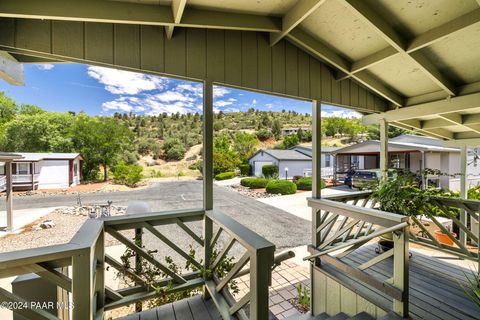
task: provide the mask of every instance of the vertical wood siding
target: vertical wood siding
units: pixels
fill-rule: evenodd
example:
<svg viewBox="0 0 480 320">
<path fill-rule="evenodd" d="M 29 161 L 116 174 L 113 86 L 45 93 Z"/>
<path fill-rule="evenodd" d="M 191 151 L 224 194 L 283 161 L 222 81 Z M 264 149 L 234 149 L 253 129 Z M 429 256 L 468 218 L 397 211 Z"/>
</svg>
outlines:
<svg viewBox="0 0 480 320">
<path fill-rule="evenodd" d="M 0 49 L 10 51 L 75 62 L 107 66 L 198 80 L 208 80 L 221 84 L 306 99 L 312 99 L 367 112 L 384 111 L 388 103 L 352 80 L 336 81 L 330 68 L 318 60 L 289 42 L 283 40 L 271 47 L 266 33 L 207 29 L 177 28 L 174 36 L 170 41 L 165 38 L 163 27 L 99 23 L 1 18 Z"/>
</svg>

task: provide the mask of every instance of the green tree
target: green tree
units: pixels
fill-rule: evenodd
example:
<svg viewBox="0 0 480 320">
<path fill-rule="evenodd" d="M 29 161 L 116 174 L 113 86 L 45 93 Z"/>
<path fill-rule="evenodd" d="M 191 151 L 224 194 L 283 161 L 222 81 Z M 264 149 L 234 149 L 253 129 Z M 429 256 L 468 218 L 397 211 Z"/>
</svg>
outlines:
<svg viewBox="0 0 480 320">
<path fill-rule="evenodd" d="M 93 177 L 95 172 L 97 172 L 100 165 L 103 167 L 103 177 L 105 181 L 108 179 L 108 168 L 116 164 L 126 150 L 130 149 L 133 144 L 133 134 L 126 125 L 120 123 L 113 118 L 101 117 L 90 117 L 84 114 L 77 116 L 71 130 L 72 139 L 75 149 L 82 154 L 84 161 L 84 172 L 87 177 Z"/>
<path fill-rule="evenodd" d="M 69 152 L 73 150 L 73 146 L 71 138 L 69 134 L 70 129 L 74 122 L 74 117 L 68 113 L 51 113 L 43 113 L 20 115 L 13 120 L 4 125 L 4 141 L 2 143 L 4 150 L 22 152 Z"/>
<path fill-rule="evenodd" d="M 275 119 L 272 126 L 272 133 L 277 141 L 280 138 L 281 134 L 282 125 L 278 119 Z"/>
<path fill-rule="evenodd" d="M 18 113 L 22 115 L 33 115 L 37 114 L 46 113 L 46 111 L 39 107 L 39 106 L 27 104 L 22 104 L 19 108 L 19 109 Z"/>
<path fill-rule="evenodd" d="M 0 125 L 1 125 L 10 121 L 15 117 L 18 110 L 18 108 L 14 100 L 9 97 L 5 95 L 5 93 L 0 91 Z"/>
<path fill-rule="evenodd" d="M 238 132 L 234 134 L 233 142 L 233 146 L 234 150 L 238 155 L 240 159 L 243 163 L 247 162 L 250 157 L 252 156 L 256 149 L 256 146 L 258 141 L 255 135 L 242 132 Z"/>
<path fill-rule="evenodd" d="M 371 125 L 367 127 L 366 131 L 368 135 L 368 138 L 372 140 L 380 140 L 380 130 L 379 125 Z M 393 138 L 401 135 L 403 134 L 410 133 L 412 132 L 396 127 L 390 125 L 388 128 L 388 136 L 389 138 Z"/>
<path fill-rule="evenodd" d="M 299 144 L 299 140 L 297 135 L 292 134 L 292 135 L 285 136 L 285 137 L 282 143 L 282 148 L 284 149 L 288 149 L 293 147 Z"/>
</svg>

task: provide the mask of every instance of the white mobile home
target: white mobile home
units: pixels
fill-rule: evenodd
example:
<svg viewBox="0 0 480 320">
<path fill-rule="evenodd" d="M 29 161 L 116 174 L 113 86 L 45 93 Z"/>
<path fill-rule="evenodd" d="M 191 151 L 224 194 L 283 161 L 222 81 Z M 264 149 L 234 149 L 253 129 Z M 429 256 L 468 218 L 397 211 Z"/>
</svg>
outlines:
<svg viewBox="0 0 480 320">
<path fill-rule="evenodd" d="M 427 169 L 433 169 L 438 170 L 448 175 L 434 176 L 428 176 L 428 185 L 431 185 L 456 191 L 460 190 L 460 149 L 452 147 L 445 147 L 442 140 L 423 136 L 409 135 L 402 135 L 395 138 L 389 139 L 388 148 L 389 167 L 399 169 L 406 169 L 414 173 Z M 339 178 L 351 168 L 355 170 L 375 169 L 379 168 L 380 156 L 380 142 L 375 140 L 371 140 L 342 148 L 335 151 L 336 157 L 335 173 Z M 477 156 L 475 150 L 472 150 L 468 156 L 467 165 L 467 170 L 468 186 L 477 185 L 480 181 L 480 160 Z"/>
<path fill-rule="evenodd" d="M 284 150 L 271 149 L 267 150 L 258 150 L 249 160 L 253 173 L 256 177 L 262 175 L 262 168 L 266 165 L 276 165 L 279 169 L 279 178 L 290 179 L 296 176 L 311 176 L 312 164 L 311 157 L 295 150 Z"/>
<path fill-rule="evenodd" d="M 15 160 L 12 164 L 12 176 L 13 188 L 16 190 L 56 189 L 61 188 L 67 188 L 81 183 L 81 165 L 82 157 L 77 153 L 17 153 L 23 158 Z M 3 163 L 0 167 L 0 177 L 5 176 L 5 169 Z"/>
</svg>

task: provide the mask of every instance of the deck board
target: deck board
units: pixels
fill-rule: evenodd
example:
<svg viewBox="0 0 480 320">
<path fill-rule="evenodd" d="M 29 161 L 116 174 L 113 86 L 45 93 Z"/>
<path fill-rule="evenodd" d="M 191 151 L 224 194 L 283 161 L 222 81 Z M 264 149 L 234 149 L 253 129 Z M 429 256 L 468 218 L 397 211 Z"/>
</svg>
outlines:
<svg viewBox="0 0 480 320">
<path fill-rule="evenodd" d="M 220 320 L 221 318 L 213 303 L 210 300 L 206 301 L 199 295 L 161 306 L 157 308 L 147 310 L 120 318 L 119 320 Z"/>
<path fill-rule="evenodd" d="M 479 312 L 477 306 L 470 300 L 459 284 L 466 282 L 463 272 L 469 274 L 469 267 L 474 265 L 470 261 L 454 264 L 446 261 L 454 258 L 441 253 L 442 260 L 435 256 L 436 252 L 432 251 L 418 250 L 413 248 L 409 251 L 413 254 L 410 260 L 410 310 L 411 316 L 415 319 L 436 319 L 467 320 L 479 319 Z M 363 247 L 357 250 L 342 260 L 352 266 L 358 266 L 376 256 L 374 249 L 376 245 L 372 244 Z M 392 270 L 393 258 L 389 258 L 363 271 L 379 279 L 385 280 L 392 276 Z"/>
</svg>

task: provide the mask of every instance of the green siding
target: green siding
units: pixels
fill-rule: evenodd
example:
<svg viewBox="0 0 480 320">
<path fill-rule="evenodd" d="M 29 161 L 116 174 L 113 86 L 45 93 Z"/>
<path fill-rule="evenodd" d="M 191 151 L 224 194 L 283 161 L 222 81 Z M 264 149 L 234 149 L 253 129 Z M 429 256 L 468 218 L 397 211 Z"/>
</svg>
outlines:
<svg viewBox="0 0 480 320">
<path fill-rule="evenodd" d="M 177 28 L 171 41 L 166 39 L 163 27 L 128 24 L 116 24 L 1 18 L 0 23 L 2 30 L 0 37 L 0 49 L 45 58 L 108 66 L 124 69 L 167 75 L 195 80 L 208 80 L 216 83 L 307 99 L 313 99 L 326 103 L 346 106 L 361 111 L 384 111 L 389 103 L 371 93 L 364 87 L 348 79 L 341 81 L 336 80 L 329 67 L 288 41 L 283 40 L 270 47 L 268 33 L 207 29 Z"/>
</svg>

